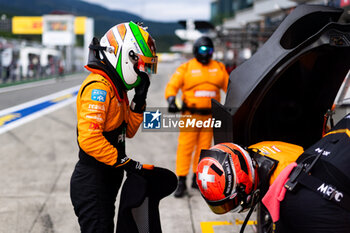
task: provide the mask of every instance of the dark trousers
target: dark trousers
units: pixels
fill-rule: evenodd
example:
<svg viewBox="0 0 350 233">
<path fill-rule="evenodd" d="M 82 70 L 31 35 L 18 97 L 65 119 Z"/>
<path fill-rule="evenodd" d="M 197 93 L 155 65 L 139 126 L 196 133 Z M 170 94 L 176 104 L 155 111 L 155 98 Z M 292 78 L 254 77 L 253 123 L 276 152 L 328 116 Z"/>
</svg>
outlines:
<svg viewBox="0 0 350 233">
<path fill-rule="evenodd" d="M 334 232 L 339 233 L 350 233 L 350 212 L 334 203 L 327 200 L 322 197 L 317 193 L 303 187 L 295 193 L 287 192 L 285 198 L 281 203 L 280 210 L 280 219 L 276 226 L 276 233 L 330 233 Z"/>
<path fill-rule="evenodd" d="M 75 213 L 77 216 L 82 233 L 114 233 L 114 227 L 115 203 L 117 194 L 123 180 L 124 170 L 120 168 L 113 168 L 106 165 L 102 166 L 100 165 L 86 164 L 80 160 L 76 165 L 76 166 L 71 178 L 70 194 Z"/>
</svg>

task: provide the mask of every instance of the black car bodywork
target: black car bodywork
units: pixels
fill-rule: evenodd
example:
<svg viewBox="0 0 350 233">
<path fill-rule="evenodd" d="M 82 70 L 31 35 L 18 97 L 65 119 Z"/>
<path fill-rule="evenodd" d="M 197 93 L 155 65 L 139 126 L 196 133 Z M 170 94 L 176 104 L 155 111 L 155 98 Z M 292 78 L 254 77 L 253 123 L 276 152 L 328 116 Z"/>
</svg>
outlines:
<svg viewBox="0 0 350 233">
<path fill-rule="evenodd" d="M 301 5 L 292 11 L 281 24 L 265 44 L 248 60 L 231 73 L 225 104 L 223 105 L 214 100 L 212 101 L 213 118 L 222 122 L 222 127 L 214 130 L 214 143 L 231 142 L 246 146 L 262 141 L 277 140 L 297 144 L 307 148 L 322 137 L 322 128 L 325 113 L 331 108 L 337 93 L 350 67 L 350 25 L 337 23 L 343 11 L 342 9 L 315 5 Z"/>
</svg>

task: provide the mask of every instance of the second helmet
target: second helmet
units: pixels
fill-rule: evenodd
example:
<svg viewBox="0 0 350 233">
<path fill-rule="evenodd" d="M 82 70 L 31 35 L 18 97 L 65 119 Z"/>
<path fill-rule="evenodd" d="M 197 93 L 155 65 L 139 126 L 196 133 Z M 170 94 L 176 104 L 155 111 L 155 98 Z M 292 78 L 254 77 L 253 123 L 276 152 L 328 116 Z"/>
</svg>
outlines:
<svg viewBox="0 0 350 233">
<path fill-rule="evenodd" d="M 258 179 L 257 172 L 249 153 L 239 146 L 232 143 L 222 143 L 214 146 L 207 150 L 202 150 L 197 170 L 197 183 L 203 197 L 213 212 L 217 214 L 223 214 L 229 211 L 236 212 L 241 212 L 250 208 L 252 201 L 252 193 L 257 187 Z"/>
<path fill-rule="evenodd" d="M 101 38 L 100 45 L 106 48 L 103 52 L 110 64 L 117 72 L 125 86 L 129 90 L 137 86 L 141 80 L 139 72 L 145 72 L 149 74 L 156 73 L 157 69 L 157 62 L 156 49 L 154 40 L 145 28 L 133 22 L 122 23 L 113 27 Z"/>
</svg>

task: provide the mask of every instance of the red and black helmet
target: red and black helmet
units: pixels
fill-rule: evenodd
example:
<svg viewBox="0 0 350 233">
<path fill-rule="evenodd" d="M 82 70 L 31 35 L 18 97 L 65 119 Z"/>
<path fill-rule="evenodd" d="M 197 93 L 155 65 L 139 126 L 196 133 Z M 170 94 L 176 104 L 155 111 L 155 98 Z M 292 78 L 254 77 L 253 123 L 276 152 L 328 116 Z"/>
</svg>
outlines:
<svg viewBox="0 0 350 233">
<path fill-rule="evenodd" d="M 249 153 L 238 145 L 231 143 L 222 143 L 214 146 L 207 150 L 202 150 L 197 170 L 197 183 L 203 197 L 213 212 L 217 214 L 223 214 L 229 211 L 236 212 L 241 212 L 250 208 L 251 206 L 252 193 L 256 190 L 258 182 L 257 169 L 249 155 Z"/>
</svg>

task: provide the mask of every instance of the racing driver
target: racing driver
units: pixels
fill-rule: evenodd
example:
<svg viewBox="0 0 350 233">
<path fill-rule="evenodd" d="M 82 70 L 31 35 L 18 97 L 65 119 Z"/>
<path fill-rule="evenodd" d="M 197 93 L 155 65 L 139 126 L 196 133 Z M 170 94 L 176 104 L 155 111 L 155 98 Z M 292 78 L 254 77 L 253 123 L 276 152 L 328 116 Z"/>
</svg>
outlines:
<svg viewBox="0 0 350 233">
<path fill-rule="evenodd" d="M 127 157 L 125 150 L 125 137 L 133 137 L 143 119 L 143 114 L 146 104 L 146 97 L 150 83 L 148 74 L 156 73 L 157 63 L 156 50 L 154 40 L 142 25 L 131 22 L 119 24 L 111 28 L 100 40 L 94 37 L 89 47 L 89 59 L 86 68 L 91 72 L 82 84 L 77 97 L 77 134 L 79 149 L 79 159 L 71 178 L 71 198 L 75 213 L 77 215 L 81 231 L 85 233 L 114 233 L 115 201 L 124 176 L 124 169 L 128 172 L 140 172 L 144 169 L 152 169 L 151 165 L 143 165 Z M 130 106 L 126 92 L 132 89 L 136 90 Z"/>
</svg>

